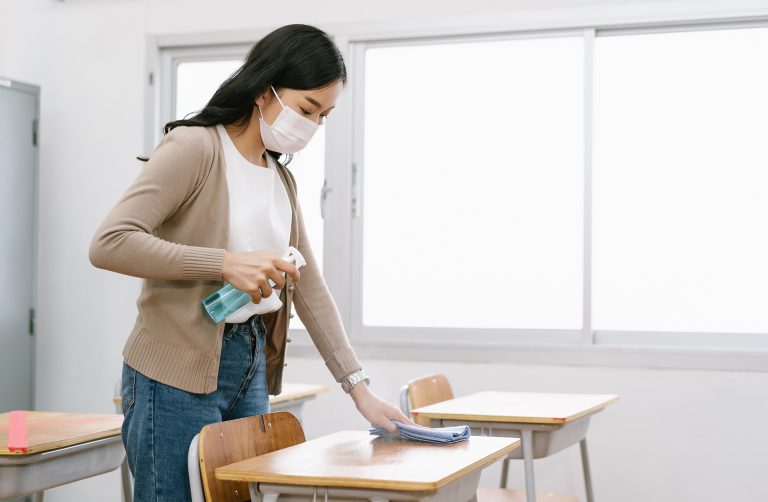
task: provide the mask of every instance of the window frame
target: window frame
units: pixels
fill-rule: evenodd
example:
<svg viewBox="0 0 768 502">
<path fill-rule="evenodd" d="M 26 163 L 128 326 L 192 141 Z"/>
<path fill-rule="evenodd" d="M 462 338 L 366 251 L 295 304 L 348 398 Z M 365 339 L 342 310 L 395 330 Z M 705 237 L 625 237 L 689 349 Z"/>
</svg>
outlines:
<svg viewBox="0 0 768 502">
<path fill-rule="evenodd" d="M 350 340 L 361 357 L 413 360 L 585 365 L 757 371 L 768 371 L 768 333 L 696 333 L 593 330 L 591 321 L 592 201 L 592 88 L 594 42 L 599 37 L 723 29 L 768 27 L 768 8 L 716 8 L 703 6 L 694 12 L 673 6 L 645 5 L 566 9 L 557 14 L 538 11 L 474 17 L 470 19 L 442 19 L 331 24 L 319 26 L 331 34 L 345 58 L 350 79 L 346 91 L 341 95 L 326 135 L 326 181 L 328 189 L 324 207 L 324 257 L 324 275 L 340 311 Z M 579 330 L 481 329 L 384 327 L 362 326 L 362 195 L 364 51 L 368 47 L 486 39 L 535 38 L 546 36 L 571 36 L 579 33 L 584 39 L 584 174 L 583 327 Z M 248 47 L 270 29 L 229 32 L 156 35 L 148 37 L 145 147 L 148 152 L 160 137 L 159 127 L 171 112 L 167 104 L 175 103 L 169 82 L 175 64 L 193 57 L 212 57 L 234 47 Z M 292 354 L 302 356 L 316 353 L 304 330 L 292 330 Z"/>
<path fill-rule="evenodd" d="M 355 175 L 352 181 L 354 187 L 352 211 L 352 278 L 350 286 L 352 300 L 350 307 L 352 329 L 357 340 L 372 342 L 385 339 L 405 343 L 416 340 L 422 342 L 448 344 L 470 339 L 480 343 L 501 344 L 508 342 L 529 344 L 544 340 L 548 343 L 578 343 L 583 337 L 583 329 L 528 329 L 461 328 L 382 326 L 366 326 L 362 321 L 363 299 L 363 247 L 364 217 L 362 211 L 365 202 L 363 192 L 365 169 L 356 166 L 364 166 L 365 51 L 370 48 L 393 47 L 453 43 L 485 42 L 551 38 L 576 37 L 583 36 L 583 30 L 549 30 L 540 32 L 534 32 L 453 36 L 438 36 L 426 37 L 416 40 L 410 39 L 381 40 L 369 42 L 357 42 L 352 44 L 353 91 L 353 141 L 352 164 Z M 409 290 L 406 296 L 411 299 L 418 299 L 418 293 L 412 295 Z M 420 288 L 417 282 L 407 288 Z"/>
</svg>

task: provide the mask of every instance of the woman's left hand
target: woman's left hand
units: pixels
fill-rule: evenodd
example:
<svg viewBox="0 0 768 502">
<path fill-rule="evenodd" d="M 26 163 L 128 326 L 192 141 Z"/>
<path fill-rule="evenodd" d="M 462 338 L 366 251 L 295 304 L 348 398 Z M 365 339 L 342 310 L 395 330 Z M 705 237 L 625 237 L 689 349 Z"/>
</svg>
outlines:
<svg viewBox="0 0 768 502">
<path fill-rule="evenodd" d="M 380 427 L 393 434 L 398 436 L 397 427 L 391 422 L 395 420 L 406 424 L 415 425 L 412 421 L 403 414 L 400 409 L 393 404 L 386 401 L 373 394 L 365 383 L 361 382 L 354 386 L 350 391 L 350 395 L 353 399 L 358 410 L 374 427 Z"/>
</svg>

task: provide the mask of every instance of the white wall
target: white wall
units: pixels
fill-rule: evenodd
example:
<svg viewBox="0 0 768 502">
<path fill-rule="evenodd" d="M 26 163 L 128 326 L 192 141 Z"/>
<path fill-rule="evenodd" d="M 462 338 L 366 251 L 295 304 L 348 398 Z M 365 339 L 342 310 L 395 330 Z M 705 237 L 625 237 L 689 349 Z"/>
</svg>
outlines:
<svg viewBox="0 0 768 502">
<path fill-rule="evenodd" d="M 0 0 L 0 76 L 4 76 L 9 71 L 8 64 L 11 36 L 10 31 L 10 0 Z"/>
<path fill-rule="evenodd" d="M 0 74 L 42 86 L 37 384 L 37 409 L 45 410 L 108 412 L 120 367 L 122 346 L 133 322 L 138 281 L 92 268 L 86 252 L 94 229 L 138 171 L 135 155 L 142 152 L 145 34 L 257 28 L 293 22 L 325 23 L 494 13 L 503 11 L 610 3 L 585 0 L 479 0 L 460 2 L 393 0 L 386 2 L 358 2 L 354 0 L 284 2 L 157 0 L 0 0 L 0 15 Z M 596 493 L 602 501 L 767 500 L 768 491 L 757 469 L 765 465 L 766 435 L 749 435 L 759 428 L 746 420 L 765 416 L 768 375 L 759 373 L 669 371 L 634 369 L 448 364 L 367 360 L 366 366 L 374 376 L 374 389 L 394 401 L 401 382 L 428 371 L 445 371 L 453 381 L 458 395 L 482 388 L 620 393 L 623 401 L 594 420 L 591 438 Z M 306 425 L 310 438 L 342 427 L 365 427 L 346 398 L 337 389 L 309 404 Z M 49 491 L 49 502 L 118 500 L 118 477 L 114 473 Z M 577 452 L 573 450 L 539 463 L 539 486 L 580 492 Z M 322 364 L 315 359 L 291 359 L 287 378 L 331 382 Z M 349 413 L 329 413 L 339 405 Z"/>
</svg>

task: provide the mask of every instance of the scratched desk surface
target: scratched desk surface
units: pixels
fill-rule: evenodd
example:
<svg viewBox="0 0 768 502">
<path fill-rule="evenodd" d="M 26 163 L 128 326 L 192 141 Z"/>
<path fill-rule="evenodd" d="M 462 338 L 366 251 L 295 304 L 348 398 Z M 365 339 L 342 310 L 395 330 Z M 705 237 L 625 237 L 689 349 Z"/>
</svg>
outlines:
<svg viewBox="0 0 768 502">
<path fill-rule="evenodd" d="M 87 414 L 29 411 L 13 412 L 13 420 L 10 412 L 0 414 L 0 455 L 20 455 L 44 452 L 58 449 L 108 437 L 119 435 L 121 431 L 123 416 L 115 414 Z M 9 449 L 9 434 L 12 443 Z"/>
</svg>

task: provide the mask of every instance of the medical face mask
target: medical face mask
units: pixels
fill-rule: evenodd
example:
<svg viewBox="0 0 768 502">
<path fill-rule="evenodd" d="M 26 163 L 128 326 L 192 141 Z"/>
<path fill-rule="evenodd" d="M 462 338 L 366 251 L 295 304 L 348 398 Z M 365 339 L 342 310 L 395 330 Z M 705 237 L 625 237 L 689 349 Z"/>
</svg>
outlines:
<svg viewBox="0 0 768 502">
<path fill-rule="evenodd" d="M 260 119 L 260 131 L 265 147 L 269 150 L 285 154 L 293 154 L 304 148 L 311 139 L 319 126 L 319 124 L 302 116 L 291 108 L 284 105 L 271 85 L 272 91 L 282 107 L 281 111 L 271 126 L 266 123 L 259 107 Z"/>
</svg>

